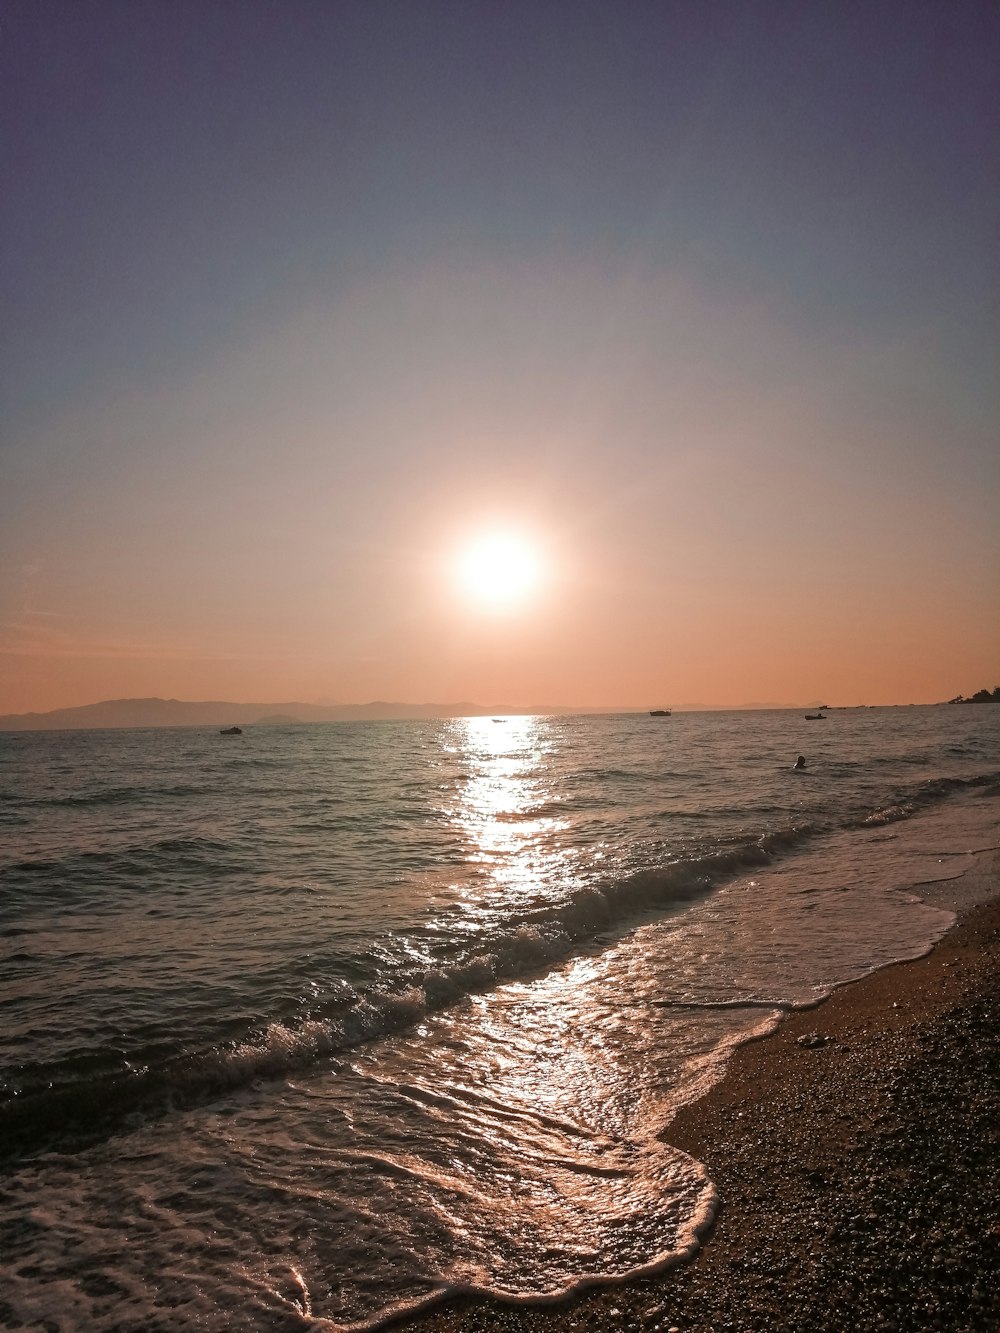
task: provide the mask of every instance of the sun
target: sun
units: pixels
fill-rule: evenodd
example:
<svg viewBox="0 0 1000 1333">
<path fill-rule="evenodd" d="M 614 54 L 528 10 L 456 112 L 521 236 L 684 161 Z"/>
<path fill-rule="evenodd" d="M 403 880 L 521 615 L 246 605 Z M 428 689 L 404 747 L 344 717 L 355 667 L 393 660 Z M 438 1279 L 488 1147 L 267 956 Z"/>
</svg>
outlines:
<svg viewBox="0 0 1000 1333">
<path fill-rule="evenodd" d="M 504 611 L 515 609 L 530 600 L 541 580 L 542 563 L 536 547 L 526 538 L 514 533 L 492 533 L 477 538 L 459 552 L 456 562 L 457 579 L 464 596 L 483 610 Z"/>
</svg>

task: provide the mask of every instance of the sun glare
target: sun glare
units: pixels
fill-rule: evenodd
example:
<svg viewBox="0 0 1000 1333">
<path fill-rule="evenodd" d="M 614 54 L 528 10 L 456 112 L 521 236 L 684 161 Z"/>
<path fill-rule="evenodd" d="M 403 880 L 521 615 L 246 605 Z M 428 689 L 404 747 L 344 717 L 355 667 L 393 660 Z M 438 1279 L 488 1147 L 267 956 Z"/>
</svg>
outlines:
<svg viewBox="0 0 1000 1333">
<path fill-rule="evenodd" d="M 458 580 L 464 594 L 482 609 L 499 611 L 513 609 L 524 604 L 535 590 L 541 577 L 541 563 L 537 552 L 527 540 L 512 534 L 492 534 L 477 539 L 459 554 L 457 565 Z"/>
</svg>

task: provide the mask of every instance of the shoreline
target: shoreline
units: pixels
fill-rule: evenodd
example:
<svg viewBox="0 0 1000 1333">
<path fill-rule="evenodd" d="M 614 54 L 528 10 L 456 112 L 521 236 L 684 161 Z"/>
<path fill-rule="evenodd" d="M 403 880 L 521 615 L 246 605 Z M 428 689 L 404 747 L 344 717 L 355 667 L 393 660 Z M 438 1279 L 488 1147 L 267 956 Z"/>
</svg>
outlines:
<svg viewBox="0 0 1000 1333">
<path fill-rule="evenodd" d="M 1000 1266 L 1000 851 L 980 852 L 966 876 L 976 887 L 976 901 L 927 955 L 891 965 L 837 989 L 816 1007 L 786 1013 L 775 1031 L 736 1048 L 721 1079 L 700 1100 L 681 1107 L 659 1136 L 704 1163 L 721 1200 L 716 1219 L 694 1258 L 651 1277 L 592 1288 L 558 1305 L 515 1305 L 477 1297 L 455 1297 L 390 1323 L 420 1333 L 486 1333 L 490 1330 L 590 1333 L 616 1329 L 716 1333 L 726 1330 L 881 1330 L 986 1333 L 1000 1327 L 1000 1289 L 991 1277 Z"/>
</svg>

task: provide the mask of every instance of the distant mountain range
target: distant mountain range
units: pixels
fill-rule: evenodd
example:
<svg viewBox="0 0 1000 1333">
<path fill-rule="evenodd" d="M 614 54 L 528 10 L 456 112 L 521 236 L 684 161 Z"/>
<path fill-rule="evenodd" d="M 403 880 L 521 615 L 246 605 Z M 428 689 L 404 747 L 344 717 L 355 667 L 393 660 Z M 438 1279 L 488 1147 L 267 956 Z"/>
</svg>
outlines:
<svg viewBox="0 0 1000 1333">
<path fill-rule="evenodd" d="M 103 729 L 111 728 L 268 726 L 323 722 L 512 715 L 554 715 L 643 712 L 647 710 L 630 706 L 583 707 L 540 705 L 519 708 L 500 703 L 485 705 L 469 702 L 415 704 L 387 701 L 352 704 L 286 702 L 240 703 L 225 701 L 185 701 L 174 699 L 116 699 L 42 712 L 0 715 L 0 731 Z M 776 703 L 752 703 L 732 708 L 708 704 L 672 704 L 673 711 L 735 711 L 785 708 L 826 708 L 826 704 L 784 705 Z"/>
<path fill-rule="evenodd" d="M 173 699 L 146 698 L 110 700 L 69 708 L 0 716 L 0 730 L 8 731 L 153 727 L 282 725 L 306 722 L 448 717 L 509 714 L 566 713 L 586 710 L 552 707 L 514 708 L 501 704 L 483 705 L 466 702 L 443 704 L 413 704 L 379 701 L 364 704 L 322 705 L 296 702 L 238 703 L 223 701 L 184 701 Z"/>
</svg>

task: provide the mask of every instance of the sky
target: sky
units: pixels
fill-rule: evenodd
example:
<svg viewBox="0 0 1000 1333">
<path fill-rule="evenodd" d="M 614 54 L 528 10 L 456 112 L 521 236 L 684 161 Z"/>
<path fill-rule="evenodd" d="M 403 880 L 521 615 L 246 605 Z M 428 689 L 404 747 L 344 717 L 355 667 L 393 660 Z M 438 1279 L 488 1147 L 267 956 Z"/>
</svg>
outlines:
<svg viewBox="0 0 1000 1333">
<path fill-rule="evenodd" d="M 0 712 L 42 710 L 119 697 L 651 707 L 686 704 L 932 702 L 1000 681 L 1000 249 L 1000 10 L 992 2 L 683 0 L 5 0 L 0 18 Z M 460 578 L 468 546 L 500 533 L 508 544 L 493 584 Z M 518 592 L 502 581 L 518 562 L 535 570 Z"/>
</svg>

